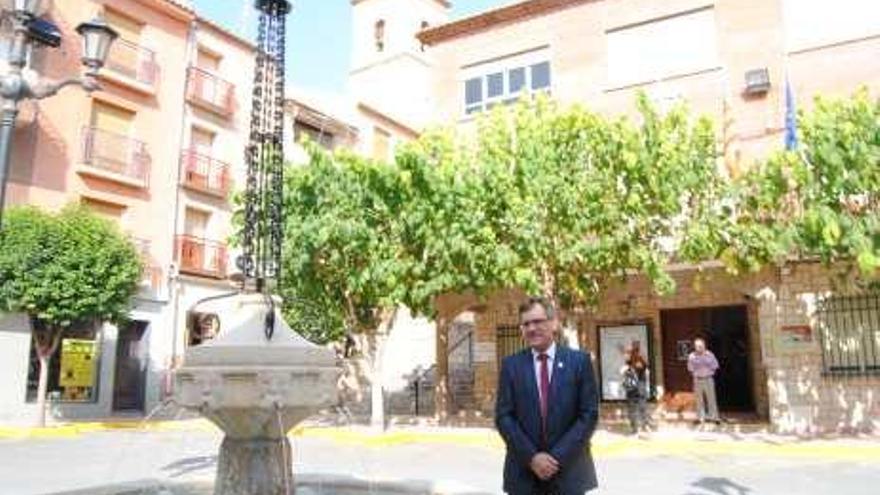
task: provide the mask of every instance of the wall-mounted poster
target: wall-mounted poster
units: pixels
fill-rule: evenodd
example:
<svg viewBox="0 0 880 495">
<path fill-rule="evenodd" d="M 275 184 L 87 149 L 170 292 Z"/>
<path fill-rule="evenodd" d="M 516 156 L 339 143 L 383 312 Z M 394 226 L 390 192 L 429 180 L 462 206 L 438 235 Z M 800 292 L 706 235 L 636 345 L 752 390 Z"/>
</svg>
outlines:
<svg viewBox="0 0 880 495">
<path fill-rule="evenodd" d="M 625 400 L 625 394 L 622 387 L 620 371 L 624 364 L 624 355 L 627 348 L 638 345 L 645 359 L 650 362 L 651 351 L 649 345 L 647 325 L 642 324 L 632 324 L 634 325 L 602 326 L 598 327 L 599 339 L 600 365 L 601 388 L 602 400 Z"/>
</svg>

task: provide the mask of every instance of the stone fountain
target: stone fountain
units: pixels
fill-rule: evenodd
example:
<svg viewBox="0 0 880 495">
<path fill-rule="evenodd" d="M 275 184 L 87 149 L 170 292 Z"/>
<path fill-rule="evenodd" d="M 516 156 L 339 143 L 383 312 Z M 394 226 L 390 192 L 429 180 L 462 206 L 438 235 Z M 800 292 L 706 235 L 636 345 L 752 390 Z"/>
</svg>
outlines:
<svg viewBox="0 0 880 495">
<path fill-rule="evenodd" d="M 274 301 L 267 303 L 267 297 L 258 293 L 244 293 L 230 299 L 220 314 L 221 332 L 217 338 L 205 344 L 190 348 L 184 358 L 184 364 L 176 373 L 175 401 L 182 407 L 197 411 L 218 426 L 225 434 L 220 449 L 214 491 L 215 495 L 275 495 L 292 493 L 293 481 L 290 444 L 285 434 L 298 423 L 335 400 L 338 374 L 334 353 L 309 342 L 292 331 L 283 320 Z M 266 337 L 267 323 L 272 325 L 271 339 Z"/>
</svg>

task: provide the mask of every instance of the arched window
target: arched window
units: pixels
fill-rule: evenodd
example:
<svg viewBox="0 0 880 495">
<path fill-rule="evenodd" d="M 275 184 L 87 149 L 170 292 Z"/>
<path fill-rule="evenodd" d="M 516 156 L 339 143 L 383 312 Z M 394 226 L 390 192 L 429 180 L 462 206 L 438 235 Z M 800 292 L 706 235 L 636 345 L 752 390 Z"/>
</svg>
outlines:
<svg viewBox="0 0 880 495">
<path fill-rule="evenodd" d="M 385 20 L 381 19 L 376 22 L 374 28 L 374 35 L 376 46 L 377 51 L 382 52 L 385 46 Z"/>
</svg>

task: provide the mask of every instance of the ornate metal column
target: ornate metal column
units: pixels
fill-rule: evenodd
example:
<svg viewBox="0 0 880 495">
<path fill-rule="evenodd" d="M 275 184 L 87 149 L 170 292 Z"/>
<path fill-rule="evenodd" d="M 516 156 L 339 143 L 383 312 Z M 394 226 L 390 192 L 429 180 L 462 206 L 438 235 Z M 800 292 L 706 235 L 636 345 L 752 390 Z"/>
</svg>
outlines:
<svg viewBox="0 0 880 495">
<path fill-rule="evenodd" d="M 282 207 L 283 201 L 283 118 L 285 65 L 285 18 L 292 8 L 289 0 L 256 0 L 255 5 L 259 12 L 259 25 L 249 141 L 246 151 L 247 179 L 244 203 L 243 253 L 237 262 L 245 277 L 244 289 L 269 294 L 281 277 L 281 258 L 283 227 Z M 267 336 L 271 337 L 271 326 L 267 325 Z"/>
</svg>

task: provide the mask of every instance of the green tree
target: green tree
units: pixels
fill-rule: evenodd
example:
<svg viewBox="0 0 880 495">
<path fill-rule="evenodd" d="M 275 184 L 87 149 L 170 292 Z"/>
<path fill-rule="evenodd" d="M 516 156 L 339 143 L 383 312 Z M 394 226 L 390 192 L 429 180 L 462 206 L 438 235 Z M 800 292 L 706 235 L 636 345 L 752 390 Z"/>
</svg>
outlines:
<svg viewBox="0 0 880 495">
<path fill-rule="evenodd" d="M 415 265 L 426 270 L 415 278 L 434 284 L 427 292 L 434 294 L 468 288 L 481 292 L 502 287 L 519 287 L 531 292 L 542 292 L 567 309 L 593 304 L 609 281 L 634 270 L 647 274 L 659 292 L 671 291 L 674 284 L 663 268 L 673 256 L 690 224 L 719 199 L 724 181 L 717 168 L 714 133 L 707 119 L 693 119 L 682 105 L 661 115 L 641 95 L 637 102 L 639 122 L 602 116 L 578 106 L 564 107 L 543 98 L 497 109 L 480 119 L 474 140 L 445 130 L 428 135 L 397 158 L 402 169 L 411 172 L 415 163 L 419 172 L 430 179 L 413 201 L 427 203 L 413 224 L 422 226 L 421 243 L 415 257 L 426 262 Z"/>
<path fill-rule="evenodd" d="M 779 151 L 732 183 L 725 202 L 731 206 L 727 214 L 709 215 L 699 229 L 690 235 L 690 247 L 696 247 L 693 254 L 722 259 L 733 273 L 755 271 L 768 264 L 781 263 L 790 256 L 806 259 L 817 259 L 829 265 L 844 265 L 844 275 L 854 274 L 867 281 L 876 280 L 880 267 L 880 98 L 873 100 L 864 88 L 850 98 L 832 99 L 816 98 L 813 111 L 798 113 L 800 147 L 793 151 Z"/>
<path fill-rule="evenodd" d="M 346 331 L 366 337 L 366 356 L 370 369 L 372 387 L 373 423 L 379 426 L 384 421 L 381 379 L 381 368 L 383 345 L 396 315 L 397 308 L 406 298 L 410 260 L 401 246 L 398 216 L 401 206 L 399 175 L 392 164 L 371 161 L 345 151 L 331 154 L 307 142 L 311 161 L 303 167 L 289 167 L 285 187 L 285 221 L 283 289 L 284 298 L 292 302 L 284 315 L 292 318 L 294 328 L 303 327 L 303 309 L 310 306 L 323 311 L 323 323 L 333 325 L 321 332 L 306 332 L 308 337 L 321 341 L 336 339 Z"/>
<path fill-rule="evenodd" d="M 10 209 L 0 237 L 0 310 L 27 313 L 33 322 L 33 344 L 40 362 L 38 393 L 38 425 L 45 425 L 49 360 L 58 347 L 65 331 L 75 325 L 97 321 L 118 322 L 124 320 L 141 276 L 142 267 L 136 248 L 113 224 L 79 207 L 68 207 L 56 214 L 45 213 L 31 206 Z"/>
</svg>

